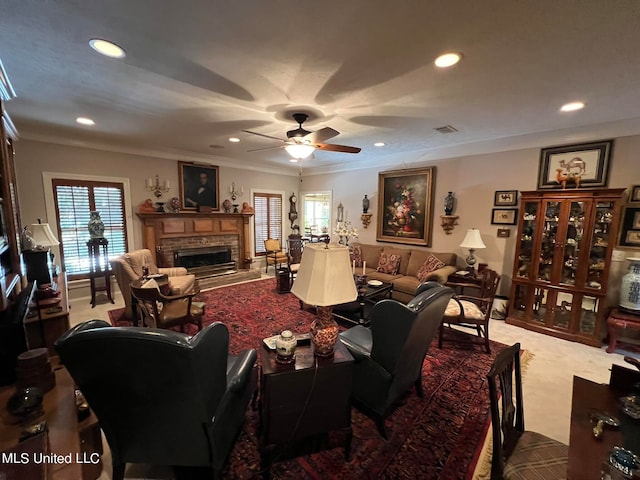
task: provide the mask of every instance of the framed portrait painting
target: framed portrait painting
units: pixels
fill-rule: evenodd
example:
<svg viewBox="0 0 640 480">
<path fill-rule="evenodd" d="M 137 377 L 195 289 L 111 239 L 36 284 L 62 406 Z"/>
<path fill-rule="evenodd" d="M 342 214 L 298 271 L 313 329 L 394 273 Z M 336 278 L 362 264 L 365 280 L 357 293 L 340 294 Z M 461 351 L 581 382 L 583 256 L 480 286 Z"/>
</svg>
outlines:
<svg viewBox="0 0 640 480">
<path fill-rule="evenodd" d="M 612 139 L 611 140 L 575 145 L 569 145 L 545 148 L 541 150 L 538 178 L 538 188 L 543 190 L 552 189 L 581 188 L 606 187 L 608 183 L 609 162 L 613 143 Z"/>
<path fill-rule="evenodd" d="M 435 167 L 420 168 L 383 172 L 379 173 L 378 190 L 378 224 L 376 237 L 378 241 L 430 246 L 432 233 L 433 190 L 434 186 Z"/>
<path fill-rule="evenodd" d="M 196 210 L 200 207 L 209 207 L 213 210 L 219 210 L 219 182 L 218 167 L 216 166 L 186 162 L 178 162 L 179 174 L 180 200 L 184 210 Z"/>
</svg>

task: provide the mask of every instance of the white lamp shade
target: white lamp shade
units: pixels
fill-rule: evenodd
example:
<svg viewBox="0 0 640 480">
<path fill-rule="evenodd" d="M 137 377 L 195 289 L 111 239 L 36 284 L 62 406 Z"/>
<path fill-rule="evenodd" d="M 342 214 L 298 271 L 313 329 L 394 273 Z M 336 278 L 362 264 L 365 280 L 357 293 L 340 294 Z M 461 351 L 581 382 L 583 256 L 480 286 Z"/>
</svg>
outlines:
<svg viewBox="0 0 640 480">
<path fill-rule="evenodd" d="M 291 291 L 295 296 L 305 303 L 316 306 L 330 306 L 353 301 L 358 297 L 351 267 L 348 247 L 331 244 L 326 248 L 325 244 L 319 245 L 307 244 L 304 249 L 300 266 Z"/>
<path fill-rule="evenodd" d="M 60 243 L 52 232 L 50 227 L 48 223 L 40 223 L 36 224 L 31 224 L 31 229 L 32 237 L 36 246 L 41 247 L 49 247 L 59 245 Z"/>
<path fill-rule="evenodd" d="M 285 149 L 292 157 L 300 160 L 308 157 L 312 154 L 315 149 L 315 147 L 311 145 L 303 144 L 290 144 L 285 147 Z"/>
<path fill-rule="evenodd" d="M 482 240 L 479 229 L 468 229 L 465 237 L 463 241 L 460 245 L 460 247 L 470 249 L 482 249 L 486 247 Z"/>
</svg>

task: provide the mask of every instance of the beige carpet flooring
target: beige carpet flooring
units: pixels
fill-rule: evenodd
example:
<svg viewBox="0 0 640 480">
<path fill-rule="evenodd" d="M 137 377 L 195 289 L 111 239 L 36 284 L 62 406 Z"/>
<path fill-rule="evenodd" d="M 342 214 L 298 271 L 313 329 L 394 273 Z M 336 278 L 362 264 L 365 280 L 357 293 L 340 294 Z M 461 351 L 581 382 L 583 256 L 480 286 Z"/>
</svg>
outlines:
<svg viewBox="0 0 640 480">
<path fill-rule="evenodd" d="M 525 425 L 527 429 L 539 432 L 565 443 L 569 443 L 569 432 L 572 386 L 572 380 L 574 375 L 601 383 L 608 383 L 612 363 L 627 365 L 623 359 L 623 355 L 632 355 L 640 358 L 638 354 L 620 350 L 612 354 L 607 354 L 604 347 L 596 348 L 551 337 L 506 324 L 502 321 L 492 320 L 490 327 L 490 338 L 507 345 L 520 342 L 522 347 L 533 354 L 523 382 L 525 417 Z M 98 305 L 92 309 L 88 297 L 71 301 L 71 312 L 70 316 L 72 325 L 91 319 L 102 319 L 109 322 L 107 311 L 124 305 L 121 295 L 116 287 L 115 305 L 98 296 Z M 127 470 L 127 478 L 164 478 L 165 472 L 139 472 Z M 102 480 L 109 479 L 111 466 L 107 455 Z"/>
</svg>

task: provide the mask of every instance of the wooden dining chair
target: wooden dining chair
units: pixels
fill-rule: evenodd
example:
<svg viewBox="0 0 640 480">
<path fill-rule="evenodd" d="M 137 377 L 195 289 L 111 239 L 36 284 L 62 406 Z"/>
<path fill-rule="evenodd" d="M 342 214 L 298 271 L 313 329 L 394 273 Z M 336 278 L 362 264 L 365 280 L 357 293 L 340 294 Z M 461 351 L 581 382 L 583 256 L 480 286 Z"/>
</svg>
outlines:
<svg viewBox="0 0 640 480">
<path fill-rule="evenodd" d="M 524 421 L 522 378 L 520 362 L 520 344 L 516 343 L 510 347 L 506 347 L 499 353 L 486 377 L 488 382 L 492 425 L 492 445 L 491 480 L 518 480 L 533 479 L 556 480 L 567 478 L 568 458 L 568 446 L 539 433 L 525 430 Z"/>
<path fill-rule="evenodd" d="M 265 252 L 266 264 L 265 273 L 269 272 L 268 271 L 268 266 L 273 265 L 276 270 L 279 265 L 286 264 L 288 261 L 288 257 L 287 252 L 282 249 L 281 243 L 279 239 L 267 238 L 269 239 L 264 240 Z"/>
</svg>

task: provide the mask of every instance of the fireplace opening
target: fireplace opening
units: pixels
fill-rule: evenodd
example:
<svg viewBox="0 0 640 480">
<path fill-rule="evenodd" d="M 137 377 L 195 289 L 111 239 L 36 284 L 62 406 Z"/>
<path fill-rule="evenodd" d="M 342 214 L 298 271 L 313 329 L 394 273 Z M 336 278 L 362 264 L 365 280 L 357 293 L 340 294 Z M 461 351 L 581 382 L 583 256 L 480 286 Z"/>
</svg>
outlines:
<svg viewBox="0 0 640 480">
<path fill-rule="evenodd" d="M 178 266 L 187 268 L 188 272 L 196 275 L 197 278 L 211 276 L 224 275 L 237 272 L 236 268 L 236 264 L 232 259 L 232 250 L 230 246 L 208 246 L 203 247 L 180 249 L 174 252 L 174 266 Z"/>
</svg>

